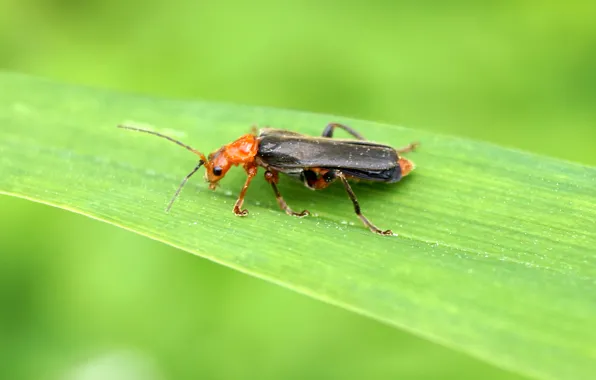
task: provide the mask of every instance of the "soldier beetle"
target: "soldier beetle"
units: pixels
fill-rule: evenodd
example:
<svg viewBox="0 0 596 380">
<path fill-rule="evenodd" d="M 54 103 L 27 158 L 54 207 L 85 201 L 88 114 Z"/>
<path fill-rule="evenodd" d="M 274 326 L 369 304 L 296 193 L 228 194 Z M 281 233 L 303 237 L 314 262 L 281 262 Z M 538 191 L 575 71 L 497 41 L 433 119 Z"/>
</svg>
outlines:
<svg viewBox="0 0 596 380">
<path fill-rule="evenodd" d="M 368 141 L 362 135 L 346 125 L 335 123 L 326 125 L 321 137 L 313 137 L 286 130 L 266 128 L 245 135 L 213 152 L 206 157 L 203 153 L 177 140 L 157 132 L 125 125 L 117 127 L 151 134 L 167 139 L 183 147 L 199 156 L 199 162 L 195 167 L 182 181 L 167 207 L 167 212 L 190 177 L 198 171 L 201 166 L 205 167 L 205 178 L 211 190 L 215 190 L 219 182 L 232 166 L 242 165 L 247 174 L 247 178 L 232 211 L 238 216 L 248 216 L 248 211 L 242 208 L 246 192 L 259 167 L 263 167 L 265 179 L 271 186 L 281 209 L 291 216 L 302 217 L 310 214 L 307 209 L 297 213 L 289 207 L 278 190 L 279 172 L 300 179 L 305 186 L 313 190 L 324 189 L 337 179 L 341 181 L 354 207 L 355 212 L 360 219 L 372 232 L 383 235 L 393 235 L 393 231 L 379 229 L 363 215 L 357 198 L 349 183 L 349 179 L 390 183 L 396 182 L 411 172 L 415 167 L 414 163 L 399 155 L 416 149 L 417 143 L 412 143 L 405 147 L 396 149 L 389 146 Z M 341 128 L 356 139 L 334 139 L 333 134 L 335 128 Z"/>
</svg>

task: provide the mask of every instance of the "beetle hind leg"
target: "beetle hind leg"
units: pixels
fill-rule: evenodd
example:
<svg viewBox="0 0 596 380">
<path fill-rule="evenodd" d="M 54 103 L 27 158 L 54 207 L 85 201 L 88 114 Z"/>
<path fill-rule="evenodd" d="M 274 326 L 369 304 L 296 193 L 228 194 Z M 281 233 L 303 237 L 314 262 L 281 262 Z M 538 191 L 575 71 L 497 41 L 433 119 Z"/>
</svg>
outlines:
<svg viewBox="0 0 596 380">
<path fill-rule="evenodd" d="M 355 212 L 364 224 L 368 227 L 371 232 L 382 235 L 395 235 L 391 230 L 382 230 L 377 227 L 364 216 L 361 212 L 360 206 L 357 199 L 355 194 L 349 184 L 347 179 L 343 173 L 336 171 L 336 177 L 340 178 L 354 206 Z"/>
<path fill-rule="evenodd" d="M 421 144 L 418 142 L 413 142 L 406 146 L 398 148 L 396 150 L 399 154 L 406 153 L 416 150 L 416 148 Z"/>
<path fill-rule="evenodd" d="M 361 134 L 357 132 L 349 126 L 337 123 L 331 123 L 326 126 L 327 127 L 323 130 L 322 137 L 332 138 L 333 136 L 333 132 L 335 128 L 339 128 L 342 129 L 356 138 L 356 139 L 361 140 L 365 140 L 365 139 Z"/>
<path fill-rule="evenodd" d="M 265 173 L 265 178 L 268 183 L 270 183 L 275 194 L 279 207 L 287 214 L 291 216 L 299 217 L 303 217 L 311 214 L 308 210 L 304 210 L 300 212 L 296 212 L 291 209 L 287 204 L 283 198 L 277 186 L 278 178 L 278 174 L 268 170 Z"/>
</svg>

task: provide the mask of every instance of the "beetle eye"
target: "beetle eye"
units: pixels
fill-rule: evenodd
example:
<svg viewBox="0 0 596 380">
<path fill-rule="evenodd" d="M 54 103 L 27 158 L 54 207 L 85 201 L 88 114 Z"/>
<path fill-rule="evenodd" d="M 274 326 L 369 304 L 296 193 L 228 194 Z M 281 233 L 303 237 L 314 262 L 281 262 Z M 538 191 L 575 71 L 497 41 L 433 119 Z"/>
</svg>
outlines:
<svg viewBox="0 0 596 380">
<path fill-rule="evenodd" d="M 221 175 L 223 170 L 222 169 L 222 168 L 218 166 L 213 168 L 213 173 L 215 176 L 219 176 Z"/>
</svg>

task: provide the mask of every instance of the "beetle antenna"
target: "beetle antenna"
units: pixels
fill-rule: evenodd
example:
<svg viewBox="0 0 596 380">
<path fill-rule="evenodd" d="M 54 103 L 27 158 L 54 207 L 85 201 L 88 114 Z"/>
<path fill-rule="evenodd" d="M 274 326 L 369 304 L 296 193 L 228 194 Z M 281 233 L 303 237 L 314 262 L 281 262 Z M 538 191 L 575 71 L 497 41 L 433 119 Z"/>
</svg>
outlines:
<svg viewBox="0 0 596 380">
<path fill-rule="evenodd" d="M 166 139 L 175 143 L 200 156 L 202 161 L 204 161 L 205 157 L 202 153 L 186 144 L 182 143 L 182 142 L 160 133 L 145 129 L 139 128 L 123 125 L 118 125 L 117 127 L 119 128 L 142 132 L 158 136 L 159 137 Z"/>
<path fill-rule="evenodd" d="M 197 172 L 200 167 L 204 164 L 204 160 L 200 160 L 196 167 L 187 175 L 185 177 L 180 184 L 177 190 L 172 198 L 169 203 L 166 209 L 166 212 L 169 212 L 174 202 L 179 195 L 182 189 L 190 177 Z"/>
</svg>

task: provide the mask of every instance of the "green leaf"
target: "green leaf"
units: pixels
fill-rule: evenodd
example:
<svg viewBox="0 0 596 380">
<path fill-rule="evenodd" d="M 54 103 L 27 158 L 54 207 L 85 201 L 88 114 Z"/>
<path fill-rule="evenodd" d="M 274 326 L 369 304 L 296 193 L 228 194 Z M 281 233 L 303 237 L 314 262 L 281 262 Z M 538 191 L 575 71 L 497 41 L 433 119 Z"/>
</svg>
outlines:
<svg viewBox="0 0 596 380">
<path fill-rule="evenodd" d="M 457 138 L 364 121 L 271 109 L 186 101 L 160 100 L 60 84 L 13 74 L 0 74 L 0 192 L 74 211 L 125 228 L 236 269 L 392 325 L 511 370 L 536 378 L 596 378 L 596 169 Z M 307 208 L 316 215 L 301 219 L 291 218 L 279 210 L 270 188 L 260 176 L 252 182 L 245 204 L 251 213 L 246 219 L 233 216 L 231 208 L 246 177 L 242 169 L 232 170 L 213 193 L 199 176 L 192 178 L 169 214 L 163 211 L 181 179 L 196 165 L 197 157 L 161 138 L 115 128 L 120 122 L 149 127 L 179 139 L 207 153 L 249 131 L 252 124 L 269 125 L 317 136 L 329 121 L 346 122 L 372 140 L 399 146 L 416 140 L 422 143 L 418 151 L 407 155 L 418 165 L 413 174 L 397 184 L 353 184 L 365 215 L 380 227 L 393 229 L 400 237 L 383 237 L 372 234 L 358 220 L 340 183 L 315 193 L 282 175 L 279 189 L 293 209 Z"/>
</svg>

